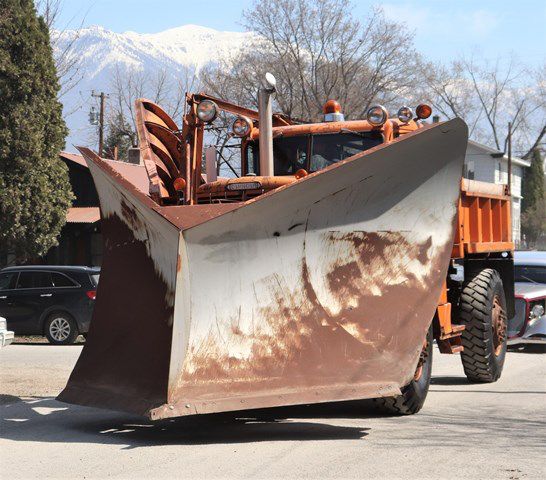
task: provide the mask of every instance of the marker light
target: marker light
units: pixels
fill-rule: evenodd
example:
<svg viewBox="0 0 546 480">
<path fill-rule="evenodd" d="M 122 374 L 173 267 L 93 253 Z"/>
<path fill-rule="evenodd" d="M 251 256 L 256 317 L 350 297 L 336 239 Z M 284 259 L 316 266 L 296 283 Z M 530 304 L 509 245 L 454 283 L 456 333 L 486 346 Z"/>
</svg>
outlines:
<svg viewBox="0 0 546 480">
<path fill-rule="evenodd" d="M 432 109 L 429 105 L 425 104 L 421 104 L 417 106 L 416 110 L 416 114 L 417 118 L 422 119 L 424 119 L 429 118 L 432 113 Z"/>
<path fill-rule="evenodd" d="M 398 111 L 397 116 L 399 120 L 403 123 L 407 123 L 412 120 L 413 116 L 413 112 L 411 108 L 406 106 L 402 106 Z"/>
<path fill-rule="evenodd" d="M 198 104 L 197 109 L 197 115 L 199 119 L 205 123 L 210 123 L 216 119 L 218 112 L 218 108 L 215 102 L 208 100 L 203 100 Z"/>
<path fill-rule="evenodd" d="M 236 118 L 232 124 L 232 132 L 235 136 L 240 137 L 247 137 L 250 133 L 252 128 L 252 124 L 251 120 L 246 117 L 241 116 L 241 117 Z"/>
<path fill-rule="evenodd" d="M 307 176 L 308 174 L 308 172 L 304 169 L 303 168 L 298 170 L 295 173 L 295 177 L 296 179 L 300 179 Z"/>
<path fill-rule="evenodd" d="M 370 108 L 367 113 L 367 119 L 370 124 L 374 126 L 380 126 L 384 124 L 388 118 L 388 113 L 384 106 L 377 105 Z"/>
<path fill-rule="evenodd" d="M 173 185 L 174 189 L 177 191 L 183 191 L 186 185 L 186 181 L 182 177 L 178 177 L 174 180 Z"/>
</svg>

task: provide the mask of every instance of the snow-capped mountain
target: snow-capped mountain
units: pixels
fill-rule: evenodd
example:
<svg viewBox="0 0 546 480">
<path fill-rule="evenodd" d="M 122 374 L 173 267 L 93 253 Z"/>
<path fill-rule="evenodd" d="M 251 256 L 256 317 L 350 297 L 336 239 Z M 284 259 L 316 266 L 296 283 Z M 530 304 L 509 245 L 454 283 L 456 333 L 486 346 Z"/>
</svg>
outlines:
<svg viewBox="0 0 546 480">
<path fill-rule="evenodd" d="M 189 72 L 197 72 L 205 66 L 237 53 L 251 41 L 253 34 L 238 32 L 223 32 L 195 25 L 186 25 L 153 34 L 141 34 L 134 32 L 115 33 L 99 26 L 93 26 L 76 31 L 70 30 L 59 33 L 55 45 L 56 55 L 62 54 L 69 46 L 70 55 L 77 59 L 78 69 L 76 76 L 80 80 L 75 86 L 62 95 L 65 116 L 70 132 L 66 145 L 66 150 L 75 151 L 73 145 L 89 145 L 96 147 L 96 128 L 89 125 L 89 112 L 91 107 L 96 104 L 96 99 L 91 97 L 91 91 L 111 93 L 116 70 L 124 75 L 128 72 L 138 72 L 140 76 L 153 78 L 159 71 L 166 71 L 175 83 L 178 77 L 187 77 Z"/>
</svg>

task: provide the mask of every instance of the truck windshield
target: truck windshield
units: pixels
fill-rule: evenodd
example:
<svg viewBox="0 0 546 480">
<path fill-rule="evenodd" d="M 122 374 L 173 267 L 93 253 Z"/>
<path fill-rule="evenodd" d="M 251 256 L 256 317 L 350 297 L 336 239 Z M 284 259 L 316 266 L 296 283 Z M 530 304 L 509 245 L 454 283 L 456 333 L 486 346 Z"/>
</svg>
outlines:
<svg viewBox="0 0 546 480">
<path fill-rule="evenodd" d="M 383 139 L 380 133 L 372 132 L 352 133 L 320 134 L 291 137 L 276 137 L 273 143 L 274 165 L 275 175 L 292 175 L 298 170 L 303 168 L 310 172 L 314 172 L 383 143 Z M 246 158 L 246 173 L 259 175 L 259 152 L 258 141 L 247 143 Z"/>
</svg>

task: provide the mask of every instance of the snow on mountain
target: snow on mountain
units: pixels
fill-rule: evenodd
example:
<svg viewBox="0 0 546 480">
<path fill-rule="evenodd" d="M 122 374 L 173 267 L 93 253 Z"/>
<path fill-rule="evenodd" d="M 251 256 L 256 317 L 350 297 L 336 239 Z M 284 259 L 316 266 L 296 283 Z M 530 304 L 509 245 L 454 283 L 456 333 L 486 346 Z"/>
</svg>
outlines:
<svg viewBox="0 0 546 480">
<path fill-rule="evenodd" d="M 110 93 L 116 70 L 123 72 L 135 72 L 152 77 L 160 71 L 165 69 L 175 79 L 194 69 L 197 72 L 208 64 L 217 62 L 236 53 L 250 43 L 253 33 L 225 32 L 195 25 L 183 26 L 152 34 L 142 34 L 134 32 L 115 33 L 100 26 L 92 26 L 77 31 L 69 30 L 59 33 L 55 46 L 57 53 L 62 52 L 70 45 L 70 54 L 78 58 L 80 67 L 77 75 L 81 79 L 74 88 L 62 95 L 61 100 L 64 106 L 65 117 L 70 131 L 66 145 L 66 150 L 75 151 L 74 145 L 89 145 L 96 148 L 97 137 L 96 128 L 89 125 L 88 117 L 91 106 L 96 105 L 96 100 L 91 97 L 91 91 Z"/>
</svg>

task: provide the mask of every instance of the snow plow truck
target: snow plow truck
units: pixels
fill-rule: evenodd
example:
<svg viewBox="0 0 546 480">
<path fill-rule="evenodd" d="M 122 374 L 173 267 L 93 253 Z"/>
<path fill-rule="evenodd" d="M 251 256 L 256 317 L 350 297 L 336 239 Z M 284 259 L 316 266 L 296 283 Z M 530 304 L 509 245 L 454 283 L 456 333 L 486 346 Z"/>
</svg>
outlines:
<svg viewBox="0 0 546 480">
<path fill-rule="evenodd" d="M 513 255 L 508 187 L 462 179 L 468 128 L 460 118 L 426 125 L 430 106 L 402 107 L 392 119 L 381 105 L 370 107 L 365 120 L 345 120 L 338 103 L 330 99 L 324 107 L 324 122 L 303 124 L 271 111 L 276 80 L 267 73 L 258 90 L 257 112 L 202 93 L 187 95 L 187 108 L 180 126 L 158 105 L 143 98 L 135 101 L 143 179 L 123 174 L 88 148 L 80 148 L 92 174 L 100 200 L 104 246 L 102 270 L 91 327 L 82 353 L 59 400 L 66 402 L 142 414 L 151 419 L 302 404 L 375 398 L 388 412 L 413 415 L 423 406 L 431 377 L 433 339 L 443 354 L 461 353 L 465 374 L 472 382 L 494 382 L 501 376 L 506 350 L 506 319 L 513 314 Z M 231 178 L 218 176 L 218 149 L 204 147 L 206 135 L 221 113 L 232 119 L 229 137 L 240 151 L 240 174 Z"/>
</svg>

